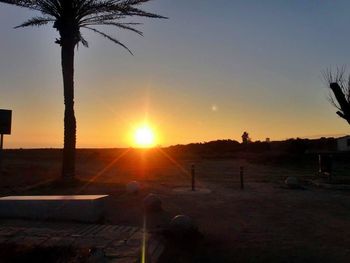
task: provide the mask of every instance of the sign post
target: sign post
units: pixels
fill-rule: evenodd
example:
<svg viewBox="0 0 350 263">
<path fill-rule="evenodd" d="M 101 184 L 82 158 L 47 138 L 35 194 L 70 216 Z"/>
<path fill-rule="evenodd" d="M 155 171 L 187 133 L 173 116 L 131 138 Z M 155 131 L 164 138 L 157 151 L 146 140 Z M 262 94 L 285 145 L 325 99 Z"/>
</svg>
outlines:
<svg viewBox="0 0 350 263">
<path fill-rule="evenodd" d="M 9 110 L 0 109 L 0 176 L 2 173 L 2 168 L 3 150 L 3 143 L 4 135 L 7 134 L 11 134 L 11 128 L 12 112 L 13 111 Z"/>
</svg>

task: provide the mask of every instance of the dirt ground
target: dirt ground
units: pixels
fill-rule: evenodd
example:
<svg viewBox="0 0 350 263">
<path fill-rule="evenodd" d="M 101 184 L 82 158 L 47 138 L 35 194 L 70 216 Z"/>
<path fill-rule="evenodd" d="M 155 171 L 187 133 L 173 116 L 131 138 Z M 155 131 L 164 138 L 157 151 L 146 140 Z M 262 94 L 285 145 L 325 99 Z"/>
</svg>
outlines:
<svg viewBox="0 0 350 263">
<path fill-rule="evenodd" d="M 184 214 L 193 218 L 202 235 L 198 239 L 180 244 L 175 244 L 168 240 L 168 247 L 161 258 L 161 262 L 310 262 L 350 262 L 350 191 L 328 190 L 314 187 L 309 182 L 315 175 L 316 167 L 292 165 L 287 167 L 282 167 L 258 165 L 235 159 L 205 160 L 201 159 L 181 160 L 160 149 L 139 151 L 127 149 L 123 150 L 79 150 L 77 161 L 77 171 L 80 182 L 70 186 L 53 183 L 31 189 L 25 187 L 31 184 L 35 184 L 59 177 L 60 152 L 56 150 L 19 151 L 7 152 L 4 162 L 4 172 L 0 183 L 1 195 L 18 194 L 110 194 L 104 222 L 108 223 L 141 226 L 145 217 L 150 230 L 160 231 L 167 227 L 172 217 L 178 214 Z M 142 206 L 142 200 L 149 193 L 155 193 L 162 199 L 163 212 L 145 215 Z M 188 187 L 190 183 L 190 175 L 189 170 L 192 163 L 196 168 L 197 187 L 211 189 L 209 194 L 189 194 L 173 191 L 179 187 Z M 299 177 L 303 183 L 303 189 L 286 189 L 282 180 L 291 175 Z M 137 195 L 126 194 L 125 184 L 133 180 L 138 180 L 143 188 Z M 241 191 L 239 181 L 239 166 L 244 166 L 245 189 Z"/>
</svg>

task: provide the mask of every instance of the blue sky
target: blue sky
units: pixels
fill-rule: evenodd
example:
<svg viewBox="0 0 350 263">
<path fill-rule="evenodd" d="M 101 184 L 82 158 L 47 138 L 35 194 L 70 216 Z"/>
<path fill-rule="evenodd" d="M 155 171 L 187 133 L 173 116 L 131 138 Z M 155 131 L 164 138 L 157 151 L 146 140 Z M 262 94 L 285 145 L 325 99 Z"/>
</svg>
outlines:
<svg viewBox="0 0 350 263">
<path fill-rule="evenodd" d="M 292 137 L 343 134 L 349 133 L 349 125 L 339 118 L 327 100 L 328 89 L 321 76 L 322 70 L 332 67 L 348 65 L 350 60 L 350 3 L 345 1 L 241 1 L 155 0 L 145 5 L 145 9 L 167 16 L 169 20 L 134 19 L 145 23 L 140 28 L 144 33 L 144 38 L 129 32 L 107 30 L 132 49 L 135 55 L 131 56 L 123 49 L 92 33 L 84 32 L 90 44 L 89 48 L 80 47 L 76 54 L 76 112 L 78 123 L 78 147 L 109 147 L 130 146 L 132 130 L 146 118 L 149 123 L 157 131 L 159 144 L 164 145 L 222 139 L 238 139 L 246 129 L 253 139 L 282 139 Z M 1 92 L 0 107 L 13 109 L 13 135 L 6 137 L 6 147 L 58 147 L 62 146 L 63 122 L 63 104 L 59 46 L 53 42 L 58 35 L 50 26 L 38 28 L 18 29 L 12 28 L 34 15 L 31 11 L 2 4 L 0 8 L 0 88 Z"/>
</svg>

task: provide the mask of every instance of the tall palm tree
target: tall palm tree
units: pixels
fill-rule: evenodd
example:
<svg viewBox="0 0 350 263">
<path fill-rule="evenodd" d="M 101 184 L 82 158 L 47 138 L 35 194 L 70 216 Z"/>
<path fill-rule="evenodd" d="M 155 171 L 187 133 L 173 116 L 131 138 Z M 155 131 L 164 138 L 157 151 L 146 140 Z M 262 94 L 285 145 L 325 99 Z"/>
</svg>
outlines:
<svg viewBox="0 0 350 263">
<path fill-rule="evenodd" d="M 63 78 L 64 98 L 65 111 L 64 112 L 64 146 L 63 151 L 62 174 L 63 178 L 73 178 L 75 174 L 76 125 L 76 121 L 74 111 L 74 58 L 75 48 L 80 42 L 83 46 L 88 47 L 88 43 L 81 34 L 81 29 L 85 29 L 90 30 L 125 48 L 128 52 L 133 53 L 123 43 L 100 30 L 95 27 L 100 25 L 111 26 L 132 31 L 140 35 L 143 33 L 134 27 L 140 23 L 129 22 L 125 22 L 125 18 L 131 17 L 166 18 L 159 15 L 141 10 L 139 6 L 151 0 L 0 0 L 0 2 L 10 4 L 40 12 L 43 16 L 37 16 L 30 19 L 17 27 L 40 26 L 52 23 L 54 28 L 59 32 L 59 37 L 55 42 L 61 46 L 61 62 Z"/>
</svg>

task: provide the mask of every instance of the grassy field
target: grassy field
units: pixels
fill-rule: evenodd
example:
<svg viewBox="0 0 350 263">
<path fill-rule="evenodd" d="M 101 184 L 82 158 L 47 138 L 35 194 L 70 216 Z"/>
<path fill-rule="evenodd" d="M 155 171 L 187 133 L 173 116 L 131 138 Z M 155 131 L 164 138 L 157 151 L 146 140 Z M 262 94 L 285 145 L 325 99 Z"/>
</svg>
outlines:
<svg viewBox="0 0 350 263">
<path fill-rule="evenodd" d="M 19 150 L 6 152 L 4 163 L 4 171 L 0 185 L 1 195 L 17 194 L 109 194 L 108 209 L 103 222 L 108 223 L 141 226 L 146 216 L 148 229 L 159 231 L 167 227 L 172 217 L 178 214 L 185 214 L 191 216 L 197 224 L 202 235 L 197 239 L 179 244 L 168 241 L 168 246 L 160 262 L 315 262 L 350 262 L 350 192 L 320 189 L 311 185 L 309 181 L 317 175 L 317 159 L 311 159 L 307 162 L 285 162 L 265 164 L 258 162 L 253 163 L 240 159 L 205 159 L 194 156 L 183 158 L 161 149 L 145 150 L 122 149 L 116 150 L 95 150 L 79 150 L 77 158 L 77 172 L 79 181 L 69 186 L 55 182 L 29 189 L 27 185 L 33 185 L 60 177 L 60 150 Z M 189 171 L 191 164 L 195 164 L 198 187 L 208 188 L 212 192 L 208 194 L 182 194 L 173 190 L 179 187 L 187 187 L 190 183 Z M 159 213 L 145 215 L 142 206 L 142 200 L 149 193 L 156 193 L 162 200 L 164 210 Z M 289 176 L 297 176 L 302 180 L 304 188 L 293 190 L 284 187 L 283 180 Z M 132 180 L 138 180 L 143 187 L 138 195 L 130 195 L 125 192 L 125 184 Z M 240 165 L 245 167 L 245 189 L 240 191 L 239 172 Z M 347 164 L 337 163 L 334 168 L 340 170 L 342 177 L 348 173 Z"/>
</svg>

